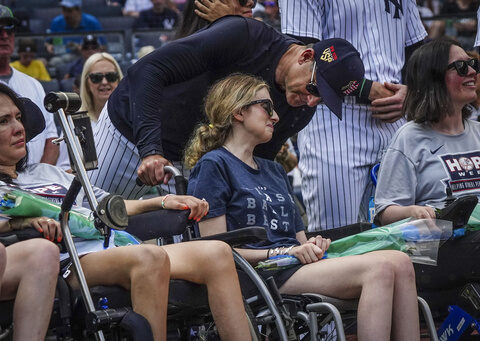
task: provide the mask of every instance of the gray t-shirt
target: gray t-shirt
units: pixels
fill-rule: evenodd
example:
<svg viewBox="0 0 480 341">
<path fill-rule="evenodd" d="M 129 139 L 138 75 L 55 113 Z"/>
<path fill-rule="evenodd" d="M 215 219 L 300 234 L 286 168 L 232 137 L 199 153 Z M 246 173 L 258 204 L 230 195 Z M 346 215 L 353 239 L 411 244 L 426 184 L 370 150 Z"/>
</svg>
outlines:
<svg viewBox="0 0 480 341">
<path fill-rule="evenodd" d="M 447 185 L 451 188 L 454 196 L 460 196 L 470 194 L 480 195 L 480 123 L 472 120 L 464 120 L 465 130 L 459 135 L 446 135 L 433 130 L 428 124 L 418 124 L 410 121 L 398 130 L 392 140 L 381 162 L 375 196 L 375 209 L 377 214 L 390 205 L 406 206 L 411 205 L 429 205 L 440 208 L 444 206 Z"/>
</svg>

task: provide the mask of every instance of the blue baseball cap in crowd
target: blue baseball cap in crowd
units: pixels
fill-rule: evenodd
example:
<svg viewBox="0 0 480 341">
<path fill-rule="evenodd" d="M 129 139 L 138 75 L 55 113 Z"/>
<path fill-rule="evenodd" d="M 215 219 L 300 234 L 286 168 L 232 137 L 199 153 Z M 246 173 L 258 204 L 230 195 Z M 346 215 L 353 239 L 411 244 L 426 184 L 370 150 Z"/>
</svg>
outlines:
<svg viewBox="0 0 480 341">
<path fill-rule="evenodd" d="M 335 38 L 319 41 L 313 45 L 314 54 L 314 58 L 316 62 L 316 82 L 319 93 L 327 107 L 340 119 L 342 118 L 342 107 L 343 97 L 358 92 L 358 89 L 364 78 L 364 66 L 359 53 L 352 44 L 343 39 Z"/>
<path fill-rule="evenodd" d="M 70 8 L 72 8 L 76 7 L 81 8 L 82 6 L 82 0 L 63 0 L 60 2 L 60 6 Z"/>
</svg>

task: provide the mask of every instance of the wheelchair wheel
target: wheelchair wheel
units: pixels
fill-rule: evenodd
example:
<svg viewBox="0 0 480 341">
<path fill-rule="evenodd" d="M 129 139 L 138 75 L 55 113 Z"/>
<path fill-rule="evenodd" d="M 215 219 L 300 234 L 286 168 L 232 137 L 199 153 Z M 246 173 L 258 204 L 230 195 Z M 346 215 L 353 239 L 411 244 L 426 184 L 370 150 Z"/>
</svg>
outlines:
<svg viewBox="0 0 480 341">
<path fill-rule="evenodd" d="M 252 340 L 253 341 L 260 341 L 261 339 L 258 326 L 256 322 L 256 319 L 249 305 L 244 301 L 245 313 L 246 311 L 248 326 L 249 324 L 250 333 Z"/>
</svg>

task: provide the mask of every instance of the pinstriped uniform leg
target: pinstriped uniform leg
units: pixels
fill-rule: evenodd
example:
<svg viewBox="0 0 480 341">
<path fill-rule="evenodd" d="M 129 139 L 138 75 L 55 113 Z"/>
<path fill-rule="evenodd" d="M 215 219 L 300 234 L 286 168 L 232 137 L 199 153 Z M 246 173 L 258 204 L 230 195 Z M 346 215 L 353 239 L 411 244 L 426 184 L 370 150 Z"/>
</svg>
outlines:
<svg viewBox="0 0 480 341">
<path fill-rule="evenodd" d="M 370 182 L 369 173 L 370 167 L 378 161 L 382 152 L 399 124 L 394 125 L 381 123 L 377 120 L 371 118 L 371 114 L 365 105 L 344 104 L 342 122 L 336 117 L 323 105 L 318 106 L 316 114 L 306 128 L 299 133 L 298 143 L 300 152 L 300 160 L 299 165 L 302 175 L 302 193 L 309 221 L 308 230 L 315 231 L 333 228 L 357 222 L 359 211 L 364 194 Z"/>
<path fill-rule="evenodd" d="M 137 199 L 149 190 L 149 186 L 137 186 L 135 182 L 137 175 L 137 169 L 141 162 L 136 147 L 116 130 L 111 121 L 108 115 L 107 106 L 105 106 L 94 129 L 94 137 L 99 164 L 99 168 L 90 172 L 89 176 L 92 184 L 109 192 L 121 195 L 127 199 Z"/>
</svg>

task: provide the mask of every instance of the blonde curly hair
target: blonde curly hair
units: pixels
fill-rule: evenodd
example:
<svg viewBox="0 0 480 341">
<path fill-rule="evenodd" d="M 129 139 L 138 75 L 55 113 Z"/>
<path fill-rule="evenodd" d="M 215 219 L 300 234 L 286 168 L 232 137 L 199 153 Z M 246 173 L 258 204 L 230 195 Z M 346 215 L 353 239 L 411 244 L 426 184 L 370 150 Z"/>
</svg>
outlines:
<svg viewBox="0 0 480 341">
<path fill-rule="evenodd" d="M 261 79 L 251 75 L 234 73 L 216 82 L 210 89 L 205 99 L 204 110 L 209 122 L 198 125 L 191 139 L 187 145 L 185 152 L 184 163 L 189 168 L 193 168 L 200 158 L 208 152 L 222 146 L 230 133 L 232 128 L 232 119 L 233 115 L 241 110 L 252 100 L 258 91 L 265 88 L 269 90 L 268 84 Z"/>
</svg>

